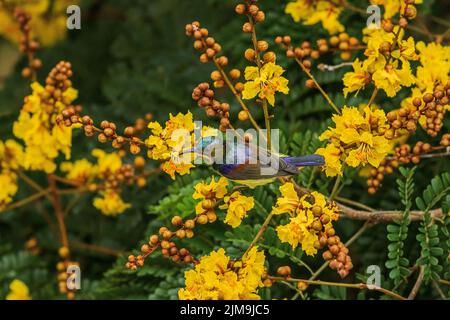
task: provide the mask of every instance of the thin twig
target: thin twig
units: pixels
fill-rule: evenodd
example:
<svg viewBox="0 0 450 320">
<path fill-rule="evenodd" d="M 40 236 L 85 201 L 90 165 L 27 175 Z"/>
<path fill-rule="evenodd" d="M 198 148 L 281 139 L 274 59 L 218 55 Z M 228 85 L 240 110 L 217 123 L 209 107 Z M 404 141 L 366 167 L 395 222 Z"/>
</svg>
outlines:
<svg viewBox="0 0 450 320">
<path fill-rule="evenodd" d="M 343 283 L 323 281 L 318 280 L 298 279 L 294 278 L 272 277 L 268 277 L 273 281 L 277 281 L 300 282 L 304 282 L 310 285 L 320 285 L 331 286 L 351 288 L 358 289 L 365 289 L 377 291 L 384 294 L 399 300 L 407 300 L 403 296 L 391 291 L 380 287 L 374 286 L 368 286 L 367 284 L 361 283 L 352 284 L 350 283 Z"/>
<path fill-rule="evenodd" d="M 296 61 L 302 69 L 313 82 L 314 82 L 315 86 L 320 92 L 326 100 L 331 107 L 339 114 L 341 113 L 341 112 L 337 106 L 334 103 L 329 96 L 320 85 L 315 78 L 311 73 L 303 64 L 298 58 L 295 58 Z"/>
<path fill-rule="evenodd" d="M 49 191 L 49 189 L 44 189 L 46 190 L 40 191 L 38 192 L 24 199 L 23 199 L 11 204 L 5 208 L 6 209 L 0 211 L 1 212 L 6 212 L 23 206 L 33 202 L 37 200 L 46 195 Z"/>
<path fill-rule="evenodd" d="M 84 249 L 92 251 L 98 253 L 111 256 L 117 257 L 125 254 L 124 253 L 124 252 L 111 248 L 97 245 L 93 244 L 84 243 L 79 241 L 73 241 L 72 244 L 73 247 L 76 248 L 84 250 Z"/>
<path fill-rule="evenodd" d="M 414 285 L 407 299 L 410 300 L 414 300 L 418 292 L 423 281 L 424 273 L 424 268 L 422 265 L 420 268 L 420 271 L 415 284 Z"/>
<path fill-rule="evenodd" d="M 248 253 L 253 247 L 257 242 L 264 232 L 271 220 L 273 216 L 273 215 L 272 211 L 267 217 L 264 222 L 260 229 L 253 240 L 252 241 L 250 245 L 246 250 L 244 254 L 244 255 Z"/>
<path fill-rule="evenodd" d="M 60 200 L 55 178 L 52 174 L 48 174 L 48 179 L 49 185 L 51 192 L 51 201 L 54 208 L 57 219 L 59 229 L 60 237 L 61 242 L 63 246 L 69 248 L 69 243 L 67 231 L 64 219 L 64 212 L 60 202 Z"/>
</svg>

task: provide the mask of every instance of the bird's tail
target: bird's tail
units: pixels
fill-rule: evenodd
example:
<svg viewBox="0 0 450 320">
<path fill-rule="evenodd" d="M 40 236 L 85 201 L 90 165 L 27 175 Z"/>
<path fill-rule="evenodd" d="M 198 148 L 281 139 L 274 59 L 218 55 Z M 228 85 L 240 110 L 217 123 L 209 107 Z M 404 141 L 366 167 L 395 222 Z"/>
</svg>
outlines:
<svg viewBox="0 0 450 320">
<path fill-rule="evenodd" d="M 287 157 L 282 159 L 285 161 L 285 162 L 296 167 L 313 166 L 323 166 L 325 163 L 324 157 L 320 155 L 309 155 L 307 156 Z"/>
</svg>

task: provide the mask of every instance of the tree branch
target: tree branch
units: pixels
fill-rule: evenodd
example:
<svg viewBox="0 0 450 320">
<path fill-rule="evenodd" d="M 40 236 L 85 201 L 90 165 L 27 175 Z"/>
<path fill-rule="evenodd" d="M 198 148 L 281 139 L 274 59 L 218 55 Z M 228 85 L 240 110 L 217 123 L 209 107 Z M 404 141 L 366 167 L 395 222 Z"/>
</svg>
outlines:
<svg viewBox="0 0 450 320">
<path fill-rule="evenodd" d="M 385 210 L 371 212 L 367 211 L 353 209 L 342 204 L 338 203 L 337 204 L 343 215 L 351 219 L 358 220 L 368 220 L 374 223 L 389 222 L 402 219 L 402 211 Z M 410 211 L 410 221 L 420 221 L 423 219 L 424 211 Z M 429 211 L 433 219 L 439 218 L 443 217 L 442 209 L 437 209 Z"/>
</svg>

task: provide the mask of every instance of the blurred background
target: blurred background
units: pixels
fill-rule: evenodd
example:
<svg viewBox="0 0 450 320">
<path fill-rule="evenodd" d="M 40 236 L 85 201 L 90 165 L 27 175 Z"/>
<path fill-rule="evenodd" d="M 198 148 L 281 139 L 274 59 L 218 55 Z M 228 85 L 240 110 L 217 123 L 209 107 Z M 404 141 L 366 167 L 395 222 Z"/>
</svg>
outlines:
<svg viewBox="0 0 450 320">
<path fill-rule="evenodd" d="M 133 0 L 88 0 L 79 2 L 82 13 L 82 30 L 67 31 L 63 39 L 41 49 L 38 54 L 44 65 L 37 78 L 42 83 L 53 66 L 61 60 L 71 61 L 74 73 L 73 82 L 79 93 L 78 102 L 96 122 L 107 119 L 123 127 L 149 112 L 160 122 L 166 121 L 169 112 L 192 111 L 195 117 L 213 125 L 191 98 L 192 89 L 200 82 L 210 81 L 211 64 L 201 64 L 189 38 L 184 35 L 185 24 L 198 20 L 221 45 L 232 66 L 243 70 L 247 64 L 242 54 L 250 45 L 249 36 L 241 32 L 243 18 L 233 13 L 237 1 L 209 0 Z M 73 253 L 82 268 L 82 289 L 76 297 L 88 299 L 97 298 L 117 299 L 124 298 L 153 299 L 177 298 L 177 288 L 183 285 L 183 266 L 173 264 L 156 255 L 138 272 L 124 270 L 126 252 L 138 249 L 150 234 L 177 213 L 189 214 L 191 185 L 195 180 L 212 175 L 208 169 L 199 168 L 191 175 L 172 181 L 165 174 L 152 178 L 146 188 L 126 190 L 124 198 L 134 206 L 116 218 L 102 216 L 91 204 L 90 195 L 82 196 L 67 220 L 71 240 L 81 245 L 73 247 Z M 266 20 L 257 30 L 260 39 L 267 40 L 278 55 L 277 63 L 287 69 L 286 76 L 290 81 L 291 94 L 278 98 L 273 127 L 283 130 L 282 151 L 304 153 L 309 152 L 308 142 L 313 139 L 318 146 L 317 136 L 327 125 L 330 114 L 329 107 L 318 93 L 304 86 L 305 77 L 298 67 L 284 57 L 282 50 L 274 45 L 274 36 L 289 34 L 297 44 L 304 40 L 314 41 L 329 34 L 319 25 L 304 27 L 283 12 L 287 1 L 261 0 L 259 5 L 266 13 Z M 41 216 L 52 207 L 43 201 L 34 205 L 0 215 L 0 299 L 6 295 L 10 281 L 18 277 L 26 282 L 33 297 L 46 299 L 63 298 L 58 292 L 56 282 L 57 242 Z M 4 38 L 0 38 L 0 134 L 3 140 L 12 137 L 12 124 L 17 117 L 25 95 L 30 94 L 29 81 L 21 77 L 21 69 L 27 64 L 15 44 Z M 395 185 L 396 174 L 386 178 L 382 189 L 373 197 L 366 194 L 365 179 L 352 172 L 341 195 L 378 208 L 401 209 Z M 358 240 L 350 250 L 355 266 L 353 281 L 366 265 L 381 263 L 386 257 L 386 229 L 384 225 L 375 227 Z M 226 247 L 228 253 L 239 252 L 243 245 L 226 239 L 252 236 L 252 227 L 238 228 L 231 233 L 221 223 L 205 228 L 190 246 L 199 255 L 211 251 L 217 244 Z M 356 105 L 369 99 L 365 94 L 343 100 L 341 79 L 347 68 L 332 72 L 321 72 L 313 68 L 317 78 L 338 105 Z M 449 168 L 447 160 L 433 159 L 422 165 L 415 176 L 418 190 L 426 186 L 432 176 Z M 80 159 L 99 145 L 96 139 L 86 138 L 81 129 L 74 134 L 72 159 Z M 340 19 L 349 35 L 360 38 L 367 17 L 345 11 Z M 335 299 L 366 298 L 365 293 L 348 296 L 345 290 L 320 287 L 310 293 L 310 297 Z M 419 7 L 422 14 L 432 13 L 449 22 L 448 1 L 426 1 Z M 361 226 L 361 222 L 344 220 L 337 227 L 342 238 L 347 239 Z M 407 96 L 408 89 L 393 99 L 387 99 L 380 94 L 378 100 L 385 110 L 397 108 L 401 100 Z M 268 211 L 275 196 L 276 186 L 254 192 L 265 202 Z M 236 120 L 239 108 L 226 89 L 217 90 L 221 98 L 232 105 L 232 120 Z M 24 250 L 25 241 L 36 237 L 41 249 L 38 256 Z M 93 253 L 80 244 L 93 244 L 113 249 L 109 254 Z M 331 182 L 322 175 L 316 178 L 312 188 L 327 190 Z M 271 254 L 289 262 L 288 247 L 281 246 Z M 446 29 L 430 20 L 423 20 L 436 34 Z M 331 64 L 343 62 L 339 57 L 330 56 L 322 61 Z M 318 268 L 323 261 L 319 258 L 306 260 L 313 267 Z M 247 223 L 261 223 L 261 214 L 256 214 Z M 24 185 L 17 194 L 16 199 L 30 192 Z M 284 286 L 272 289 L 272 295 L 283 294 Z M 367 1 L 353 1 L 354 5 L 366 9 Z M 418 243 L 411 239 L 411 251 L 420 251 Z M 336 276 L 331 270 L 326 277 L 336 280 Z M 45 179 L 37 173 L 32 176 L 38 181 Z M 252 110 L 261 122 L 262 114 Z M 415 139 L 425 138 L 420 132 Z M 272 298 L 268 293 L 263 297 Z"/>
</svg>

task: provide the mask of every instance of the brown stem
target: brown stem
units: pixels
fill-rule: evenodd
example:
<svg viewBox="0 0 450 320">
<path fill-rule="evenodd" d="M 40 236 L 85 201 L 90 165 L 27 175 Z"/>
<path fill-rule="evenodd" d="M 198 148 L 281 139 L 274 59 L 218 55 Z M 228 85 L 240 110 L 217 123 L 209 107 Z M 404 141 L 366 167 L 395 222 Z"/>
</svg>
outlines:
<svg viewBox="0 0 450 320">
<path fill-rule="evenodd" d="M 361 283 L 352 284 L 348 283 L 343 283 L 323 281 L 318 280 L 298 279 L 294 278 L 274 277 L 269 277 L 270 280 L 275 281 L 299 282 L 304 282 L 311 285 L 320 285 L 331 286 L 351 288 L 358 289 L 363 289 L 374 290 L 394 298 L 400 300 L 407 300 L 402 296 L 396 293 L 386 289 L 380 287 L 372 286 L 368 286 L 367 284 Z"/>
<path fill-rule="evenodd" d="M 424 268 L 422 265 L 420 268 L 420 271 L 415 284 L 414 285 L 407 299 L 410 300 L 414 300 L 418 292 L 423 281 L 424 275 Z"/>
<path fill-rule="evenodd" d="M 296 61 L 302 69 L 313 82 L 314 82 L 315 86 L 320 92 L 326 100 L 331 107 L 339 114 L 341 113 L 339 109 L 334 103 L 329 96 L 319 84 L 315 78 L 310 72 L 303 64 L 298 58 L 295 58 Z"/>
<path fill-rule="evenodd" d="M 273 216 L 273 215 L 272 211 L 267 217 L 264 222 L 254 239 L 252 241 L 250 245 L 245 252 L 244 255 L 248 253 L 255 245 L 264 232 L 271 220 Z"/>
<path fill-rule="evenodd" d="M 255 129 L 260 130 L 259 126 L 251 114 L 250 111 L 246 105 L 243 101 L 241 97 L 234 87 L 225 71 L 223 69 L 214 58 L 214 63 L 217 69 L 221 74 L 222 77 L 230 90 L 235 97 L 241 107 L 244 111 L 246 111 L 249 116 L 249 119 Z"/>
<path fill-rule="evenodd" d="M 49 184 L 51 196 L 51 201 L 54 208 L 57 219 L 59 229 L 60 239 L 63 246 L 69 248 L 69 242 L 65 223 L 64 218 L 64 212 L 60 202 L 59 193 L 56 185 L 56 181 L 53 174 L 48 174 L 47 176 Z"/>
<path fill-rule="evenodd" d="M 87 250 L 102 254 L 117 257 L 125 254 L 123 252 L 118 250 L 106 247 L 93 244 L 84 243 L 79 241 L 73 241 L 72 244 L 73 247 L 76 248 L 83 250 Z"/>
<path fill-rule="evenodd" d="M 402 219 L 403 215 L 401 211 L 387 210 L 385 211 L 381 210 L 372 212 L 360 210 L 353 209 L 337 202 L 338 207 L 345 216 L 351 219 L 358 220 L 366 220 L 375 223 L 386 222 L 390 222 Z M 423 219 L 424 211 L 411 211 L 410 216 L 410 221 L 420 221 Z M 433 219 L 440 218 L 443 216 L 442 208 L 429 211 Z"/>
<path fill-rule="evenodd" d="M 49 191 L 49 189 L 44 189 L 46 190 L 40 191 L 24 199 L 18 201 L 8 206 L 3 210 L 0 211 L 1 212 L 6 212 L 23 206 L 33 202 L 37 200 L 46 195 Z"/>
</svg>

